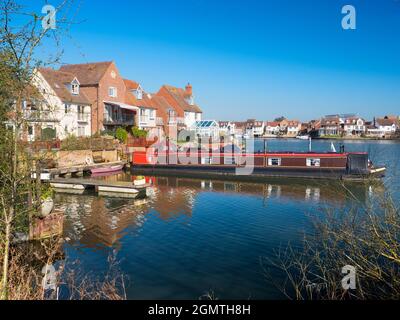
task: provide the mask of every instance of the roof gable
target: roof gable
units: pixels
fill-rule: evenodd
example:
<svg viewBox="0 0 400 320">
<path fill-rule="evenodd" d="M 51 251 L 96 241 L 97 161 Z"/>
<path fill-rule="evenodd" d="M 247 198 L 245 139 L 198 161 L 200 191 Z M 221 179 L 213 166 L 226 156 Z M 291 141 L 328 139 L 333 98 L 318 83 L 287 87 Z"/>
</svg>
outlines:
<svg viewBox="0 0 400 320">
<path fill-rule="evenodd" d="M 91 104 L 89 100 L 84 93 L 80 89 L 79 94 L 74 94 L 67 88 L 67 84 L 71 84 L 76 80 L 79 85 L 79 81 L 75 75 L 71 73 L 55 70 L 48 68 L 42 68 L 38 70 L 39 72 L 60 99 L 61 101 L 65 102 L 90 105 Z"/>
<path fill-rule="evenodd" d="M 111 60 L 107 62 L 90 63 L 84 64 L 73 64 L 65 65 L 60 68 L 60 71 L 68 72 L 76 75 L 82 85 L 95 85 L 99 83 L 104 76 L 108 69 L 113 63 Z"/>
</svg>

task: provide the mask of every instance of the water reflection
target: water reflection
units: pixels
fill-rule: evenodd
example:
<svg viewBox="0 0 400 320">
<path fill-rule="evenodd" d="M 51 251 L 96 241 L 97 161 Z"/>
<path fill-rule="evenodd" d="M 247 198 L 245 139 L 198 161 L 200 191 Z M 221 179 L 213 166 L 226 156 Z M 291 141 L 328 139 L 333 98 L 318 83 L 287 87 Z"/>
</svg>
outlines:
<svg viewBox="0 0 400 320">
<path fill-rule="evenodd" d="M 153 185 L 153 191 L 148 199 L 124 199 L 100 197 L 94 194 L 86 193 L 82 195 L 58 194 L 55 199 L 59 210 L 64 211 L 66 215 L 65 236 L 84 247 L 101 249 L 102 246 L 120 248 L 120 240 L 125 234 L 125 230 L 134 228 L 139 232 L 144 225 L 149 214 L 153 215 L 165 222 L 184 216 L 190 221 L 192 217 L 197 198 L 203 193 L 212 193 L 243 196 L 251 196 L 262 200 L 262 206 L 267 207 L 270 201 L 295 202 L 311 205 L 326 203 L 339 207 L 345 206 L 355 195 L 360 203 L 365 203 L 368 198 L 384 191 L 382 185 L 372 185 L 354 184 L 345 187 L 351 189 L 351 195 L 338 183 L 314 181 L 283 181 L 273 180 L 267 183 L 248 183 L 229 181 L 207 180 L 171 177 L 146 177 Z M 105 178 L 128 181 L 135 178 L 127 173 Z"/>
</svg>

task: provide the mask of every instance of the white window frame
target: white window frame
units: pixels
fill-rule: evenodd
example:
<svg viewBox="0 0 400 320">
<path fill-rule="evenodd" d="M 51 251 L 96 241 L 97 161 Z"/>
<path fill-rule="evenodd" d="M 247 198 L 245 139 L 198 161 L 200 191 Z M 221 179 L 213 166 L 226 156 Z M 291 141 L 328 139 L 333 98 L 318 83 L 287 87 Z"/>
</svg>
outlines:
<svg viewBox="0 0 400 320">
<path fill-rule="evenodd" d="M 86 127 L 84 126 L 78 126 L 77 130 L 78 136 L 78 137 L 82 137 L 86 136 Z"/>
<path fill-rule="evenodd" d="M 117 88 L 113 87 L 109 87 L 108 92 L 109 96 L 115 98 L 117 97 Z"/>
<path fill-rule="evenodd" d="M 307 157 L 306 162 L 307 167 L 320 167 L 321 165 L 321 159 L 319 158 L 308 158 Z"/>
<path fill-rule="evenodd" d="M 281 158 L 268 158 L 268 166 L 276 167 L 281 166 L 282 160 Z M 276 162 L 277 160 L 277 164 L 273 164 L 274 159 Z"/>
<path fill-rule="evenodd" d="M 77 83 L 71 83 L 71 93 L 74 95 L 79 95 L 79 84 Z"/>
<path fill-rule="evenodd" d="M 156 111 L 154 109 L 150 109 L 150 113 L 149 118 L 151 120 L 155 120 L 156 116 Z"/>
</svg>

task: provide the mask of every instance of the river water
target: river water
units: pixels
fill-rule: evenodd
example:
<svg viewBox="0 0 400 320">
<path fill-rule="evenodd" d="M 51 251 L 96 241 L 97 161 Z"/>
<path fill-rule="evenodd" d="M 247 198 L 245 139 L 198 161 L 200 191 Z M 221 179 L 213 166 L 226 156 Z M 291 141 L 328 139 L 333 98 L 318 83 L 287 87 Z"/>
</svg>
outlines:
<svg viewBox="0 0 400 320">
<path fill-rule="evenodd" d="M 110 255 L 118 261 L 118 269 L 126 278 L 126 290 L 128 299 L 197 299 L 210 292 L 220 299 L 273 299 L 282 298 L 280 291 L 269 281 L 265 271 L 269 266 L 268 259 L 276 256 L 276 251 L 285 248 L 289 243 L 293 246 L 300 245 L 304 234 L 310 227 L 309 213 L 322 211 L 328 206 L 344 209 L 353 204 L 336 183 L 320 181 L 302 181 L 277 179 L 261 184 L 181 178 L 150 177 L 153 182 L 153 194 L 147 199 L 139 200 L 98 197 L 94 194 L 74 195 L 56 194 L 56 209 L 65 212 L 64 235 L 66 241 L 63 248 L 66 260 L 79 266 L 80 272 L 101 277 L 109 268 Z M 400 143 L 388 141 L 345 141 L 346 151 L 368 151 L 374 163 L 388 166 L 388 173 L 381 186 L 371 186 L 360 183 L 352 183 L 349 187 L 361 202 L 366 201 L 375 195 L 390 190 L 398 201 L 400 181 L 397 174 L 400 155 Z M 268 140 L 267 148 L 271 151 L 307 151 L 308 141 L 292 140 Z M 329 151 L 331 141 L 313 141 L 313 151 Z M 133 178 L 128 173 L 109 178 L 129 181 Z M 282 281 L 279 274 L 269 270 L 268 275 L 274 277 L 277 282 Z M 256 141 L 256 150 L 265 148 L 262 141 Z M 334 140 L 337 150 L 340 142 Z"/>
</svg>

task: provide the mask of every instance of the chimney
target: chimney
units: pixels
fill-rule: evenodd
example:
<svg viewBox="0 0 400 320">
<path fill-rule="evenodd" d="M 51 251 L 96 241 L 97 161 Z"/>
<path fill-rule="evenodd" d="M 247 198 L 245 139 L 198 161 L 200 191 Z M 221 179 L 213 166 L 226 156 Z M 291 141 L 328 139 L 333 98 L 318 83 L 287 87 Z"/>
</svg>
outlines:
<svg viewBox="0 0 400 320">
<path fill-rule="evenodd" d="M 192 87 L 190 83 L 188 83 L 185 88 L 186 95 L 187 94 L 191 96 L 192 96 Z"/>
</svg>

